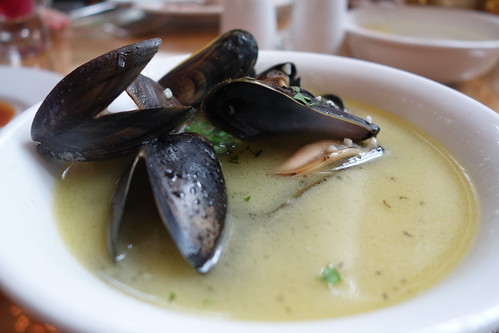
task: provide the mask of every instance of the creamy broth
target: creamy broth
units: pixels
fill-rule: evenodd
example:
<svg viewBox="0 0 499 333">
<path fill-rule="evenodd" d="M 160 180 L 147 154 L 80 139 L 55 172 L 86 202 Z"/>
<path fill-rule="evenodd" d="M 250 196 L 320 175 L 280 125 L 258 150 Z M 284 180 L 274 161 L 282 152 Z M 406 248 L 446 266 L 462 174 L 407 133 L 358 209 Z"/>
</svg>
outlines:
<svg viewBox="0 0 499 333">
<path fill-rule="evenodd" d="M 350 109 L 360 116 L 371 115 L 382 130 L 378 137 L 380 144 L 387 150 L 385 156 L 362 166 L 339 172 L 302 194 L 292 204 L 276 209 L 302 187 L 325 175 L 287 178 L 274 177 L 271 172 L 299 145 L 288 139 L 243 143 L 233 153 L 238 162 L 222 155 L 221 160 L 229 195 L 228 219 L 232 221 L 226 250 L 219 264 L 208 275 L 199 275 L 180 257 L 158 218 L 144 178 L 136 177 L 128 204 L 126 225 L 123 231 L 123 260 L 114 266 L 106 251 L 106 221 L 112 187 L 124 165 L 123 160 L 95 163 L 70 164 L 56 188 L 55 205 L 62 235 L 77 258 L 92 272 L 119 288 L 140 298 L 172 309 L 235 319 L 264 320 L 302 320 L 343 316 L 369 311 L 401 302 L 426 290 L 452 271 L 469 249 L 477 228 L 477 208 L 473 188 L 459 166 L 445 151 L 396 118 L 379 110 L 349 101 Z M 329 264 L 334 265 L 341 278 L 339 283 L 328 285 L 321 277 L 321 269 Z"/>
<path fill-rule="evenodd" d="M 439 40 L 475 41 L 480 41 L 493 40 L 493 36 L 488 36 L 483 33 L 472 30 L 464 26 L 439 24 L 437 23 L 412 23 L 405 21 L 397 21 L 389 23 L 369 24 L 362 25 L 364 28 L 378 32 L 389 34 L 426 39 Z"/>
</svg>

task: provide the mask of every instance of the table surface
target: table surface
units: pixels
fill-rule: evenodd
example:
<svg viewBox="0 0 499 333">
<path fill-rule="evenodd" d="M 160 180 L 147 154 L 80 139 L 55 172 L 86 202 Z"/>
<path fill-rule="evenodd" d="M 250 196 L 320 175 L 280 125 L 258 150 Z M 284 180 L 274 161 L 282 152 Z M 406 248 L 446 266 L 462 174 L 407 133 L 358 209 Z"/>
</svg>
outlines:
<svg viewBox="0 0 499 333">
<path fill-rule="evenodd" d="M 198 24 L 179 24 L 175 21 L 175 24 L 166 24 L 149 36 L 125 38 L 118 38 L 94 28 L 71 27 L 65 31 L 52 34 L 52 45 L 49 51 L 44 55 L 43 66 L 65 75 L 78 66 L 95 57 L 116 48 L 151 37 L 161 37 L 163 42 L 159 52 L 163 54 L 174 55 L 190 53 L 200 49 L 218 36 L 218 26 L 217 22 Z M 62 332 L 56 328 L 33 317 L 6 297 L 0 292 L 0 333 L 31 333 Z M 495 68 L 481 77 L 451 86 L 453 88 L 477 100 L 499 113 L 499 63 Z M 287 27 L 289 13 L 285 13 L 280 18 L 278 26 L 281 31 Z M 32 61 L 40 61 L 39 58 Z"/>
</svg>

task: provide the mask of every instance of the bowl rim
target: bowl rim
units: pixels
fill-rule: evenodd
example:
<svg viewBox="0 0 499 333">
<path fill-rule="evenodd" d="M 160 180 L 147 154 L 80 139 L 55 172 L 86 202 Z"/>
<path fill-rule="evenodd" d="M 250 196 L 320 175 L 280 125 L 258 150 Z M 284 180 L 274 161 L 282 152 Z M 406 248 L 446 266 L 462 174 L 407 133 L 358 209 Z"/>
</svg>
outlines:
<svg viewBox="0 0 499 333">
<path fill-rule="evenodd" d="M 203 324 L 210 323 L 209 327 L 203 330 L 218 333 L 220 328 L 232 331 L 253 332 L 257 329 L 263 332 L 273 332 L 277 329 L 285 329 L 291 332 L 299 332 L 305 329 L 323 329 L 334 320 L 334 327 L 341 331 L 362 332 L 378 323 L 376 317 L 380 314 L 385 318 L 393 318 L 400 308 L 407 310 L 409 304 L 386 308 L 363 314 L 348 317 L 315 321 L 277 323 L 273 322 L 221 321 L 216 318 L 194 316 L 184 313 L 160 310 L 153 306 L 149 306 L 141 301 L 131 301 L 129 296 L 115 296 L 123 302 L 123 306 L 130 305 L 129 311 L 121 315 L 134 317 L 133 309 L 146 308 L 155 320 L 150 323 L 158 323 L 159 315 L 163 324 L 173 318 L 191 328 L 204 328 Z M 20 280 L 7 280 L 6 275 L 12 267 L 8 267 L 7 272 L 0 270 L 0 285 L 7 287 L 10 294 L 37 313 L 52 320 L 54 324 L 59 324 L 61 328 L 67 328 L 77 332 L 100 332 L 104 333 L 119 332 L 136 332 L 138 325 L 129 327 L 122 323 L 115 323 L 103 314 L 99 316 L 97 322 L 92 308 L 88 308 L 81 304 L 74 304 L 63 295 L 50 295 L 56 303 L 57 307 L 50 307 L 41 299 L 33 299 L 29 292 L 33 292 L 37 296 L 46 296 L 49 291 L 32 284 L 26 290 L 17 283 L 25 278 L 18 276 Z M 274 61 L 288 55 L 292 61 L 324 61 L 345 67 L 336 71 L 346 72 L 352 67 L 359 71 L 371 82 L 378 82 L 380 73 L 386 77 L 387 84 L 393 86 L 393 81 L 397 78 L 407 84 L 406 90 L 418 89 L 416 85 L 421 85 L 428 89 L 443 92 L 448 95 L 442 103 L 448 103 L 455 99 L 481 112 L 499 128 L 499 115 L 483 105 L 460 93 L 438 83 L 413 74 L 385 66 L 355 59 L 298 52 L 262 51 L 265 61 Z M 496 298 L 492 304 L 483 304 L 483 308 L 467 312 L 460 318 L 448 317 L 439 318 L 438 324 L 431 326 L 431 332 L 465 332 L 482 329 L 499 324 L 499 302 Z M 5 132 L 0 134 L 0 156 L 2 145 L 9 136 L 14 136 L 33 117 L 35 109 L 31 109 L 7 125 Z M 421 319 L 413 319 L 412 313 L 406 313 L 397 320 L 386 323 L 385 332 L 400 332 L 400 329 L 407 330 L 405 325 Z M 90 279 L 91 285 L 106 295 L 106 290 L 112 289 L 95 277 L 95 281 Z M 420 326 L 412 332 L 428 332 L 429 328 Z M 363 328 L 349 326 L 355 322 L 362 322 Z M 79 266 L 76 268 L 80 274 L 90 274 Z M 0 251 L 0 264 L 8 255 Z M 167 328 L 155 327 L 154 332 L 164 332 Z M 67 316 L 61 317 L 59 311 L 71 311 Z M 78 295 L 84 298 L 88 296 L 77 290 Z M 499 210 L 495 218 L 499 223 Z M 0 241 L 0 249 L 4 248 Z M 15 277 L 15 272 L 10 272 Z M 495 194 L 499 194 L 499 190 Z"/>
<path fill-rule="evenodd" d="M 499 38 L 478 41 L 468 40 L 433 39 L 385 33 L 363 27 L 357 20 L 360 15 L 375 15 L 380 12 L 387 13 L 402 13 L 410 16 L 416 14 L 436 14 L 451 18 L 462 16 L 482 21 L 485 24 L 496 25 L 499 31 L 499 19 L 493 14 L 478 12 L 460 8 L 453 8 L 434 6 L 401 5 L 395 6 L 374 5 L 370 6 L 353 8 L 347 12 L 346 31 L 349 34 L 400 45 L 411 47 L 445 48 L 448 49 L 477 49 L 492 50 L 499 49 Z"/>
</svg>

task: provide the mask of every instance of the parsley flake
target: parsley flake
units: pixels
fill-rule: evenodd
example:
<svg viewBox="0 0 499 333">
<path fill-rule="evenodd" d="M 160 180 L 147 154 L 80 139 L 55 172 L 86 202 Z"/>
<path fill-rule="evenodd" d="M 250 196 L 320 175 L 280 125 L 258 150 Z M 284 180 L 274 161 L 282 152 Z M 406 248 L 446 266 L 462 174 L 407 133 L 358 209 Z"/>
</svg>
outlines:
<svg viewBox="0 0 499 333">
<path fill-rule="evenodd" d="M 229 153 L 231 149 L 235 147 L 239 142 L 239 140 L 228 133 L 221 130 L 215 127 L 205 120 L 198 117 L 196 119 L 189 123 L 185 130 L 187 132 L 192 132 L 200 134 L 204 136 L 210 143 L 214 149 L 217 154 L 224 154 Z"/>
<path fill-rule="evenodd" d="M 323 268 L 321 273 L 321 277 L 323 281 L 324 281 L 329 285 L 335 285 L 341 282 L 341 277 L 337 269 L 331 264 L 329 264 Z"/>
<path fill-rule="evenodd" d="M 296 100 L 300 102 L 305 105 L 310 105 L 312 100 L 310 97 L 306 96 L 302 93 L 301 94 L 301 90 L 299 87 L 293 86 L 292 88 L 295 93 L 297 93 L 292 97 Z"/>
<path fill-rule="evenodd" d="M 239 156 L 235 155 L 230 155 L 229 158 L 229 162 L 232 163 L 238 164 L 239 162 Z"/>
</svg>

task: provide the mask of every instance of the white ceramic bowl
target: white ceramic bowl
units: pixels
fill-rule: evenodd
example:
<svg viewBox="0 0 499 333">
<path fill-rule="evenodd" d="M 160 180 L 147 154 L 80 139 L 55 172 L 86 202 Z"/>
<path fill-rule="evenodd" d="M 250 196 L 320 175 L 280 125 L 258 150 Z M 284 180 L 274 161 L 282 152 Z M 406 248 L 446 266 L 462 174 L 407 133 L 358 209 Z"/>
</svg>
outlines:
<svg viewBox="0 0 499 333">
<path fill-rule="evenodd" d="M 354 57 L 387 65 L 412 72 L 446 84 L 459 82 L 477 77 L 487 72 L 499 62 L 499 16 L 469 10 L 434 7 L 403 6 L 399 7 L 373 6 L 374 7 L 358 8 L 349 12 L 347 27 L 347 41 L 350 53 Z"/>
<path fill-rule="evenodd" d="M 53 207 L 54 162 L 41 157 L 35 152 L 29 133 L 31 124 L 36 108 L 32 108 L 7 125 L 0 138 L 0 203 L 0 283 L 12 297 L 55 325 L 70 332 L 104 333 L 169 332 L 301 332 L 305 331 L 344 332 L 382 332 L 386 333 L 415 332 L 485 332 L 499 326 L 499 193 L 499 115 L 475 101 L 438 83 L 392 68 L 354 59 L 315 54 L 270 51 L 260 53 L 259 69 L 284 61 L 294 61 L 301 73 L 303 85 L 313 90 L 328 91 L 382 108 L 410 122 L 437 140 L 452 153 L 467 171 L 475 185 L 480 203 L 480 226 L 474 245 L 460 266 L 441 282 L 418 296 L 397 305 L 368 313 L 342 318 L 316 321 L 267 323 L 263 322 L 230 321 L 220 318 L 209 318 L 168 311 L 128 296 L 110 286 L 83 268 L 64 245 L 54 220 Z M 173 60 L 159 59 L 152 64 L 163 71 L 172 64 Z"/>
</svg>

